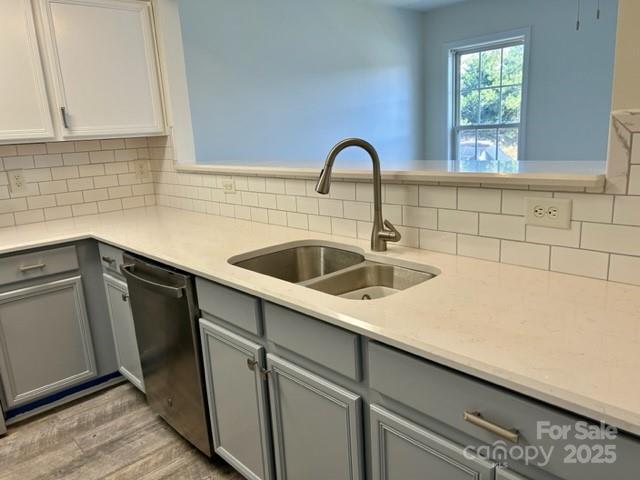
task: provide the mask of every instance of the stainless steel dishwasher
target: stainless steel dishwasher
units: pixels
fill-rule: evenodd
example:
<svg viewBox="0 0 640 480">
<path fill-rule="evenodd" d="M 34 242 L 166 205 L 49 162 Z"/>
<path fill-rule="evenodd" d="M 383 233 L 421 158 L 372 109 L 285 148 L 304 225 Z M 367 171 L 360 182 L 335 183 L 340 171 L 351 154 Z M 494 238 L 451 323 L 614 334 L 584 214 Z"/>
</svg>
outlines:
<svg viewBox="0 0 640 480">
<path fill-rule="evenodd" d="M 212 447 L 207 408 L 204 395 L 201 350 L 197 325 L 198 315 L 195 298 L 193 277 L 126 253 L 121 270 L 127 281 L 148 402 L 151 408 L 179 433 L 207 456 L 212 457 Z"/>
</svg>

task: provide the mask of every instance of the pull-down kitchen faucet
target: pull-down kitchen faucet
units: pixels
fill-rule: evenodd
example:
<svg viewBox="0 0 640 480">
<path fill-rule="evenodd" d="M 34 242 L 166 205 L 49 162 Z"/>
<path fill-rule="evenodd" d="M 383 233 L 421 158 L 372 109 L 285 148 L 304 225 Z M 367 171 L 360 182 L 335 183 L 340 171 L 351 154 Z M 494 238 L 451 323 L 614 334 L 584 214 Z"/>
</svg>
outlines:
<svg viewBox="0 0 640 480">
<path fill-rule="evenodd" d="M 345 149 L 351 147 L 359 147 L 365 150 L 371 158 L 373 166 L 374 219 L 371 240 L 371 250 L 378 252 L 387 250 L 387 242 L 397 242 L 401 240 L 401 235 L 395 227 L 387 220 L 383 220 L 382 211 L 382 199 L 381 188 L 382 188 L 380 163 L 379 157 L 374 147 L 369 143 L 364 140 L 356 138 L 350 138 L 342 141 L 333 147 L 326 160 L 325 165 L 321 173 L 316 186 L 316 191 L 321 194 L 328 194 L 330 190 L 331 176 L 333 165 L 337 156 Z"/>
</svg>

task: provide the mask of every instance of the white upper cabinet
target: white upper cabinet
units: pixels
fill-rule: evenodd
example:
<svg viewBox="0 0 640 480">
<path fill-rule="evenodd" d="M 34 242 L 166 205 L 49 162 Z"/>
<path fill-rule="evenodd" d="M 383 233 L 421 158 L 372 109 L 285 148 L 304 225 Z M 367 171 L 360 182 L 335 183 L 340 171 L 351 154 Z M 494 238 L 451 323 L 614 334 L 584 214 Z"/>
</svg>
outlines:
<svg viewBox="0 0 640 480">
<path fill-rule="evenodd" d="M 50 112 L 42 63 L 36 32 L 33 13 L 30 0 L 0 0 L 0 142 L 20 142 L 53 139 L 55 135 Z"/>
<path fill-rule="evenodd" d="M 119 136 L 137 136 L 164 133 L 164 121 L 151 7 L 149 2 L 137 0 L 40 0 L 44 43 L 47 49 L 55 98 L 54 103 L 61 126 L 61 138 L 95 138 Z"/>
</svg>

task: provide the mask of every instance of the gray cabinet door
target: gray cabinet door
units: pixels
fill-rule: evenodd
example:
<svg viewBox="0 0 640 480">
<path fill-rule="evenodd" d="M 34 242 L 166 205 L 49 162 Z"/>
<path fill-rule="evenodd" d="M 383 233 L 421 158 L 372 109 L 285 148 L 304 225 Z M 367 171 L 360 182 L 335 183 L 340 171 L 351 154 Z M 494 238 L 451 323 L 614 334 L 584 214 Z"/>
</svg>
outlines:
<svg viewBox="0 0 640 480">
<path fill-rule="evenodd" d="M 373 480 L 419 479 L 424 480 L 493 480 L 495 467 L 492 463 L 465 453 L 462 446 L 455 444 L 376 405 L 372 405 L 370 409 L 372 460 Z"/>
<path fill-rule="evenodd" d="M 520 475 L 505 468 L 498 468 L 496 471 L 496 480 L 529 480 L 528 478 Z"/>
<path fill-rule="evenodd" d="M 97 376 L 92 343 L 85 307 L 81 276 L 51 282 L 0 294 L 0 372 L 8 408 L 29 402 L 86 381 Z"/>
<path fill-rule="evenodd" d="M 144 392 L 144 383 L 132 312 L 129 301 L 128 290 L 126 283 L 105 274 L 104 278 L 110 318 L 120 373 L 139 389 Z"/>
<path fill-rule="evenodd" d="M 226 460 L 249 480 L 267 480 L 273 478 L 266 387 L 264 376 L 264 353 L 262 347 L 208 321 L 203 319 L 200 323 L 205 373 L 215 452 Z"/>
<path fill-rule="evenodd" d="M 276 356 L 269 354 L 266 359 L 269 370 L 271 402 L 277 473 L 277 478 L 281 480 L 357 480 L 363 478 L 363 456 L 361 414 L 361 398 L 354 394 Z"/>
</svg>

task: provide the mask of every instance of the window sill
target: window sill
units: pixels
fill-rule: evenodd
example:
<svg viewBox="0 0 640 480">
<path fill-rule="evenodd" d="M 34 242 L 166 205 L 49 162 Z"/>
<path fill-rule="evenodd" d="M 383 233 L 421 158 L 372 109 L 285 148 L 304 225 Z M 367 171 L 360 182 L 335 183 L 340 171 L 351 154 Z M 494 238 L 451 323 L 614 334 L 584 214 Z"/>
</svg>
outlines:
<svg viewBox="0 0 640 480">
<path fill-rule="evenodd" d="M 602 189 L 605 183 L 604 162 L 576 162 L 557 164 L 553 162 L 521 162 L 517 171 L 462 171 L 444 162 L 428 162 L 424 169 L 414 170 L 383 170 L 382 175 L 383 181 L 388 182 L 418 183 L 439 182 L 458 184 L 477 184 L 503 186 L 517 186 L 521 187 L 532 186 L 545 187 Z M 300 168 L 282 167 L 202 164 L 177 164 L 175 168 L 179 173 L 192 173 L 218 175 L 233 175 L 309 179 L 317 179 L 321 168 L 321 161 L 317 167 L 304 167 Z M 370 169 L 360 165 L 353 169 L 335 169 L 331 176 L 336 179 L 359 181 L 371 181 L 372 173 Z"/>
</svg>

